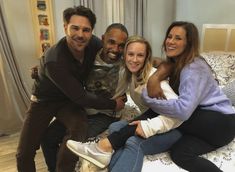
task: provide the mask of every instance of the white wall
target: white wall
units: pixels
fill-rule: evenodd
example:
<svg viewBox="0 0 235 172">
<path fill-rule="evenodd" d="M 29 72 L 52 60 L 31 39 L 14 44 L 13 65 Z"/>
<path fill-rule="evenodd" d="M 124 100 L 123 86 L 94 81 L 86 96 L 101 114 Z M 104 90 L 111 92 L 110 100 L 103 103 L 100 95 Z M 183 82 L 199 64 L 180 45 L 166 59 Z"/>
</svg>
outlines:
<svg viewBox="0 0 235 172">
<path fill-rule="evenodd" d="M 157 0 L 147 0 L 149 11 L 148 9 L 147 26 L 148 30 L 146 34 L 151 42 L 153 49 L 153 55 L 160 57 L 161 53 L 160 48 L 167 28 L 172 21 L 177 20 L 181 20 L 188 21 L 192 22 L 198 27 L 200 36 L 202 31 L 202 24 L 235 24 L 235 0 L 175 0 L 171 1 Z"/>
<path fill-rule="evenodd" d="M 235 0 L 176 0 L 176 20 L 185 20 L 193 22 L 198 28 L 199 30 L 200 35 L 201 35 L 202 29 L 202 25 L 205 24 L 235 24 Z"/>
<path fill-rule="evenodd" d="M 175 12 L 175 1 L 173 0 L 147 0 L 147 7 L 148 11 L 147 12 L 146 23 L 144 35 L 149 42 L 151 43 L 153 51 L 153 56 L 157 57 L 161 57 L 161 47 L 165 34 L 165 32 L 170 23 L 174 20 Z"/>
<path fill-rule="evenodd" d="M 55 31 L 55 41 L 57 41 L 66 35 L 64 33 L 63 20 L 63 12 L 66 8 L 71 7 L 75 6 L 74 5 L 74 1 L 70 0 L 55 0 L 51 1 L 53 2 L 53 13 L 54 17 Z"/>
</svg>

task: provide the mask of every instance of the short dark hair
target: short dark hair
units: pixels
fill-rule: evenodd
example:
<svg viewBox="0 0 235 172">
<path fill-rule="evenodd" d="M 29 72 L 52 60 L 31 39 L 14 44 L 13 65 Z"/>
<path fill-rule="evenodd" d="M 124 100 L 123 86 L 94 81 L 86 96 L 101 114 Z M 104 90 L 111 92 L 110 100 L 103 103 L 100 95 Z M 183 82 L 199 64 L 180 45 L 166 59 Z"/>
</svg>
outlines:
<svg viewBox="0 0 235 172">
<path fill-rule="evenodd" d="M 69 8 L 65 9 L 63 13 L 63 19 L 64 23 L 69 23 L 70 19 L 73 15 L 77 15 L 87 17 L 90 22 L 92 28 L 93 30 L 96 23 L 96 16 L 92 11 L 91 9 L 83 6 L 75 6 L 77 7 Z"/>
<path fill-rule="evenodd" d="M 119 23 L 114 23 L 110 25 L 106 28 L 105 34 L 106 33 L 110 31 L 110 30 L 116 28 L 116 29 L 120 29 L 122 31 L 126 33 L 126 34 L 128 38 L 128 33 L 127 29 L 123 24 Z"/>
</svg>

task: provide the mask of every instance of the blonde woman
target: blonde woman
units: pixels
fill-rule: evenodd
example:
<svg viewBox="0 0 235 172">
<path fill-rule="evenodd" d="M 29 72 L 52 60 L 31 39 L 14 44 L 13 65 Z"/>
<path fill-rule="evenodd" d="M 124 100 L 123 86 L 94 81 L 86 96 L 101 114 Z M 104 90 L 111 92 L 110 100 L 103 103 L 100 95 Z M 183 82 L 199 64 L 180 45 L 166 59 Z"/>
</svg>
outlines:
<svg viewBox="0 0 235 172">
<path fill-rule="evenodd" d="M 133 36 L 128 39 L 124 49 L 124 67 L 120 75 L 124 78 L 120 80 L 117 90 L 117 95 L 121 95 L 128 91 L 130 92 L 130 96 L 143 113 L 143 114 L 138 117 L 128 124 L 128 122 L 123 121 L 111 124 L 110 128 L 111 134 L 106 138 L 102 139 L 96 143 L 94 142 L 83 143 L 70 140 L 66 143 L 69 149 L 76 154 L 102 168 L 106 167 L 110 162 L 112 155 L 114 154 L 113 159 L 109 167 L 110 171 L 124 172 L 137 171 L 141 171 L 142 168 L 143 158 L 145 154 L 155 154 L 166 150 L 182 136 L 177 130 L 171 131 L 170 130 L 180 125 L 181 121 L 175 118 L 168 117 L 155 113 L 144 104 L 141 98 L 142 89 L 145 88 L 149 77 L 155 70 L 152 66 L 152 52 L 150 44 L 144 38 L 137 36 Z M 176 99 L 177 96 L 166 81 L 162 81 L 161 83 L 165 96 L 169 99 Z"/>
</svg>

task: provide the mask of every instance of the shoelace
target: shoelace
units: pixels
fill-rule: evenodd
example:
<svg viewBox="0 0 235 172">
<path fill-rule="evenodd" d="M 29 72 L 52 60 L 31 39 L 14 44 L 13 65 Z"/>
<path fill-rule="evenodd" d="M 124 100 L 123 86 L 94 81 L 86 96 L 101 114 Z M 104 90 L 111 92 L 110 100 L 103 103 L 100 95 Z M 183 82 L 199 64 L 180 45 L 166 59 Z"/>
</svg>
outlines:
<svg viewBox="0 0 235 172">
<path fill-rule="evenodd" d="M 93 138 L 88 138 L 86 142 L 84 143 L 98 143 L 100 139 L 101 138 L 95 137 L 91 137 Z"/>
</svg>

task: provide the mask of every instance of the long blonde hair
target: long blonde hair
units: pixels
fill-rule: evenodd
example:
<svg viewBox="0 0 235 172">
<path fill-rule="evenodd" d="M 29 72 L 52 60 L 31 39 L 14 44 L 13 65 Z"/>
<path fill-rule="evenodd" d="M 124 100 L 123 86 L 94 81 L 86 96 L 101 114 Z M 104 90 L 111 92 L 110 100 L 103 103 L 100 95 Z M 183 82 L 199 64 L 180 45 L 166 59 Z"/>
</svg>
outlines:
<svg viewBox="0 0 235 172">
<path fill-rule="evenodd" d="M 124 80 L 120 80 L 117 87 L 115 96 L 113 97 L 117 97 L 124 94 L 127 90 L 129 85 L 132 74 L 127 67 L 125 63 L 125 60 L 128 46 L 132 43 L 134 43 L 136 42 L 145 44 L 146 48 L 146 56 L 143 67 L 137 72 L 136 76 L 138 85 L 146 84 L 148 80 L 150 73 L 152 69 L 152 49 L 148 41 L 144 38 L 140 36 L 134 35 L 135 36 L 130 36 L 127 41 L 124 48 L 124 53 L 123 58 L 124 56 L 123 64 L 122 69 L 123 67 L 123 73 L 121 74 L 123 79 Z"/>
</svg>

